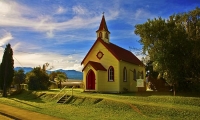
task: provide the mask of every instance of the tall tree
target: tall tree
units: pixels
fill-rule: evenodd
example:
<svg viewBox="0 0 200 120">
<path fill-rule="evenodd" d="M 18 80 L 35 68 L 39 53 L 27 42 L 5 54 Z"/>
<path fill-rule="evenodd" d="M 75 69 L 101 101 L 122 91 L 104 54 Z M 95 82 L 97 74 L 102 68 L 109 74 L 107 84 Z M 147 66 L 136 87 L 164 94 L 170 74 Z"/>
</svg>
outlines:
<svg viewBox="0 0 200 120">
<path fill-rule="evenodd" d="M 3 88 L 3 97 L 7 97 L 7 91 L 9 87 L 10 87 L 13 80 L 14 72 L 14 64 L 13 55 L 13 51 L 10 44 L 7 44 L 5 49 L 4 52 L 3 58 L 2 61 L 0 68 L 0 86 L 2 90 Z"/>
<path fill-rule="evenodd" d="M 143 24 L 136 25 L 135 33 L 141 37 L 140 41 L 143 45 L 143 52 L 148 54 L 150 56 L 150 60 L 153 61 L 153 67 L 155 71 L 159 72 L 159 75 L 167 80 L 172 84 L 177 86 L 180 90 L 186 87 L 195 89 L 189 86 L 194 85 L 200 82 L 200 68 L 200 38 L 200 9 L 196 8 L 195 10 L 190 11 L 186 13 L 175 14 L 171 16 L 166 20 L 161 18 L 161 17 L 156 19 L 150 20 Z"/>
</svg>

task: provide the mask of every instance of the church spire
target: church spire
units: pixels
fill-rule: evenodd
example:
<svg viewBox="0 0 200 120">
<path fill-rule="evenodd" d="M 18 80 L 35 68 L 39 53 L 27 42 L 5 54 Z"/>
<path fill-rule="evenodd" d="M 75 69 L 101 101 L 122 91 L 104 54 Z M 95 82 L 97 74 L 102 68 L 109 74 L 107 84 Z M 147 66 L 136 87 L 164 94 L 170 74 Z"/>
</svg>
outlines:
<svg viewBox="0 0 200 120">
<path fill-rule="evenodd" d="M 104 14 L 104 12 L 102 18 L 102 19 L 98 30 L 96 32 L 104 30 L 110 33 L 108 30 L 105 19 Z"/>
<path fill-rule="evenodd" d="M 99 28 L 96 32 L 97 34 L 97 39 L 99 37 L 106 42 L 109 43 L 109 36 L 110 32 L 108 30 L 105 19 L 104 15 L 104 11 L 103 14 L 101 22 Z"/>
</svg>

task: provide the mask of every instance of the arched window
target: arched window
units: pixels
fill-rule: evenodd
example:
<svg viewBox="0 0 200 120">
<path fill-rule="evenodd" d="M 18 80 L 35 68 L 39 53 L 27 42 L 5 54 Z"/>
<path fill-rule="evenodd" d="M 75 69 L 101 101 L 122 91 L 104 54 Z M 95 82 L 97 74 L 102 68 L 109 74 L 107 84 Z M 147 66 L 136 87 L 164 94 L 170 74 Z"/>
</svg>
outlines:
<svg viewBox="0 0 200 120">
<path fill-rule="evenodd" d="M 126 82 L 127 80 L 127 71 L 126 67 L 124 67 L 123 72 L 123 81 Z"/>
<path fill-rule="evenodd" d="M 102 32 L 100 32 L 99 35 L 100 38 L 102 38 Z"/>
<path fill-rule="evenodd" d="M 144 79 L 143 71 L 141 71 L 141 79 Z"/>
<path fill-rule="evenodd" d="M 106 33 L 105 37 L 108 39 L 108 33 Z"/>
<path fill-rule="evenodd" d="M 108 70 L 108 81 L 114 81 L 114 69 L 111 65 Z"/>
<path fill-rule="evenodd" d="M 141 75 L 139 70 L 137 74 L 137 79 L 141 79 Z"/>
<path fill-rule="evenodd" d="M 136 74 L 136 70 L 134 69 L 133 74 L 133 78 L 135 81 L 137 77 Z"/>
</svg>

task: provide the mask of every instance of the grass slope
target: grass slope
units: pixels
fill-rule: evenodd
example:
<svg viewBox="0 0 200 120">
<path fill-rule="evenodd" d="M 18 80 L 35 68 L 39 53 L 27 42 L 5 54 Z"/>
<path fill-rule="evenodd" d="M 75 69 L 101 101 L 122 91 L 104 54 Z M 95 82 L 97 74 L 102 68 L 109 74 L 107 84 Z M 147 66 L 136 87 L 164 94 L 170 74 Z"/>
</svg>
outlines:
<svg viewBox="0 0 200 120">
<path fill-rule="evenodd" d="M 74 97 L 66 104 L 57 104 L 56 100 L 50 101 L 51 98 L 60 90 L 42 91 L 26 91 L 22 92 L 22 94 L 9 97 L 10 98 L 0 98 L 0 103 L 2 103 L 37 112 L 70 120 L 74 120 L 78 119 L 87 120 L 111 119 L 115 120 L 117 119 L 122 120 L 126 119 L 133 120 L 142 119 L 140 120 L 158 119 L 162 119 L 166 120 L 171 119 L 198 119 L 200 116 L 200 97 L 190 97 L 176 96 L 176 97 L 169 95 L 153 95 L 145 94 L 145 95 L 129 93 L 130 94 L 110 94 L 88 93 L 84 93 L 79 89 L 75 89 L 73 93 L 74 93 Z M 68 94 L 72 94 L 71 93 L 70 89 L 67 89 Z"/>
</svg>

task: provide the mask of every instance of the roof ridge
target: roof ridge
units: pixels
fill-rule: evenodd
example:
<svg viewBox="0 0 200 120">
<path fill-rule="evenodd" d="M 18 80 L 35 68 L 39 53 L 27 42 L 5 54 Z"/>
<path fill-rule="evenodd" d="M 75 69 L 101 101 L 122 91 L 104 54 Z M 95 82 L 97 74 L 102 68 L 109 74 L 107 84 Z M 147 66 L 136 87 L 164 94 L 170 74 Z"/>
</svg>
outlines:
<svg viewBox="0 0 200 120">
<path fill-rule="evenodd" d="M 111 44 L 116 46 L 127 51 L 132 53 L 132 52 L 126 49 L 115 44 L 111 42 L 110 41 Z"/>
<path fill-rule="evenodd" d="M 118 60 L 123 60 L 127 62 L 129 62 L 140 65 L 143 65 L 143 63 L 130 51 L 117 45 L 110 42 L 111 43 L 107 43 L 103 42 L 100 38 L 100 42 L 114 55 Z M 127 57 L 124 52 L 127 52 L 130 56 Z M 121 56 L 120 53 L 120 52 L 123 52 Z M 113 48 L 114 45 L 115 48 Z M 117 48 L 118 50 L 115 49 Z M 117 51 L 117 53 L 115 52 Z M 121 51 L 122 50 L 124 51 Z"/>
</svg>

